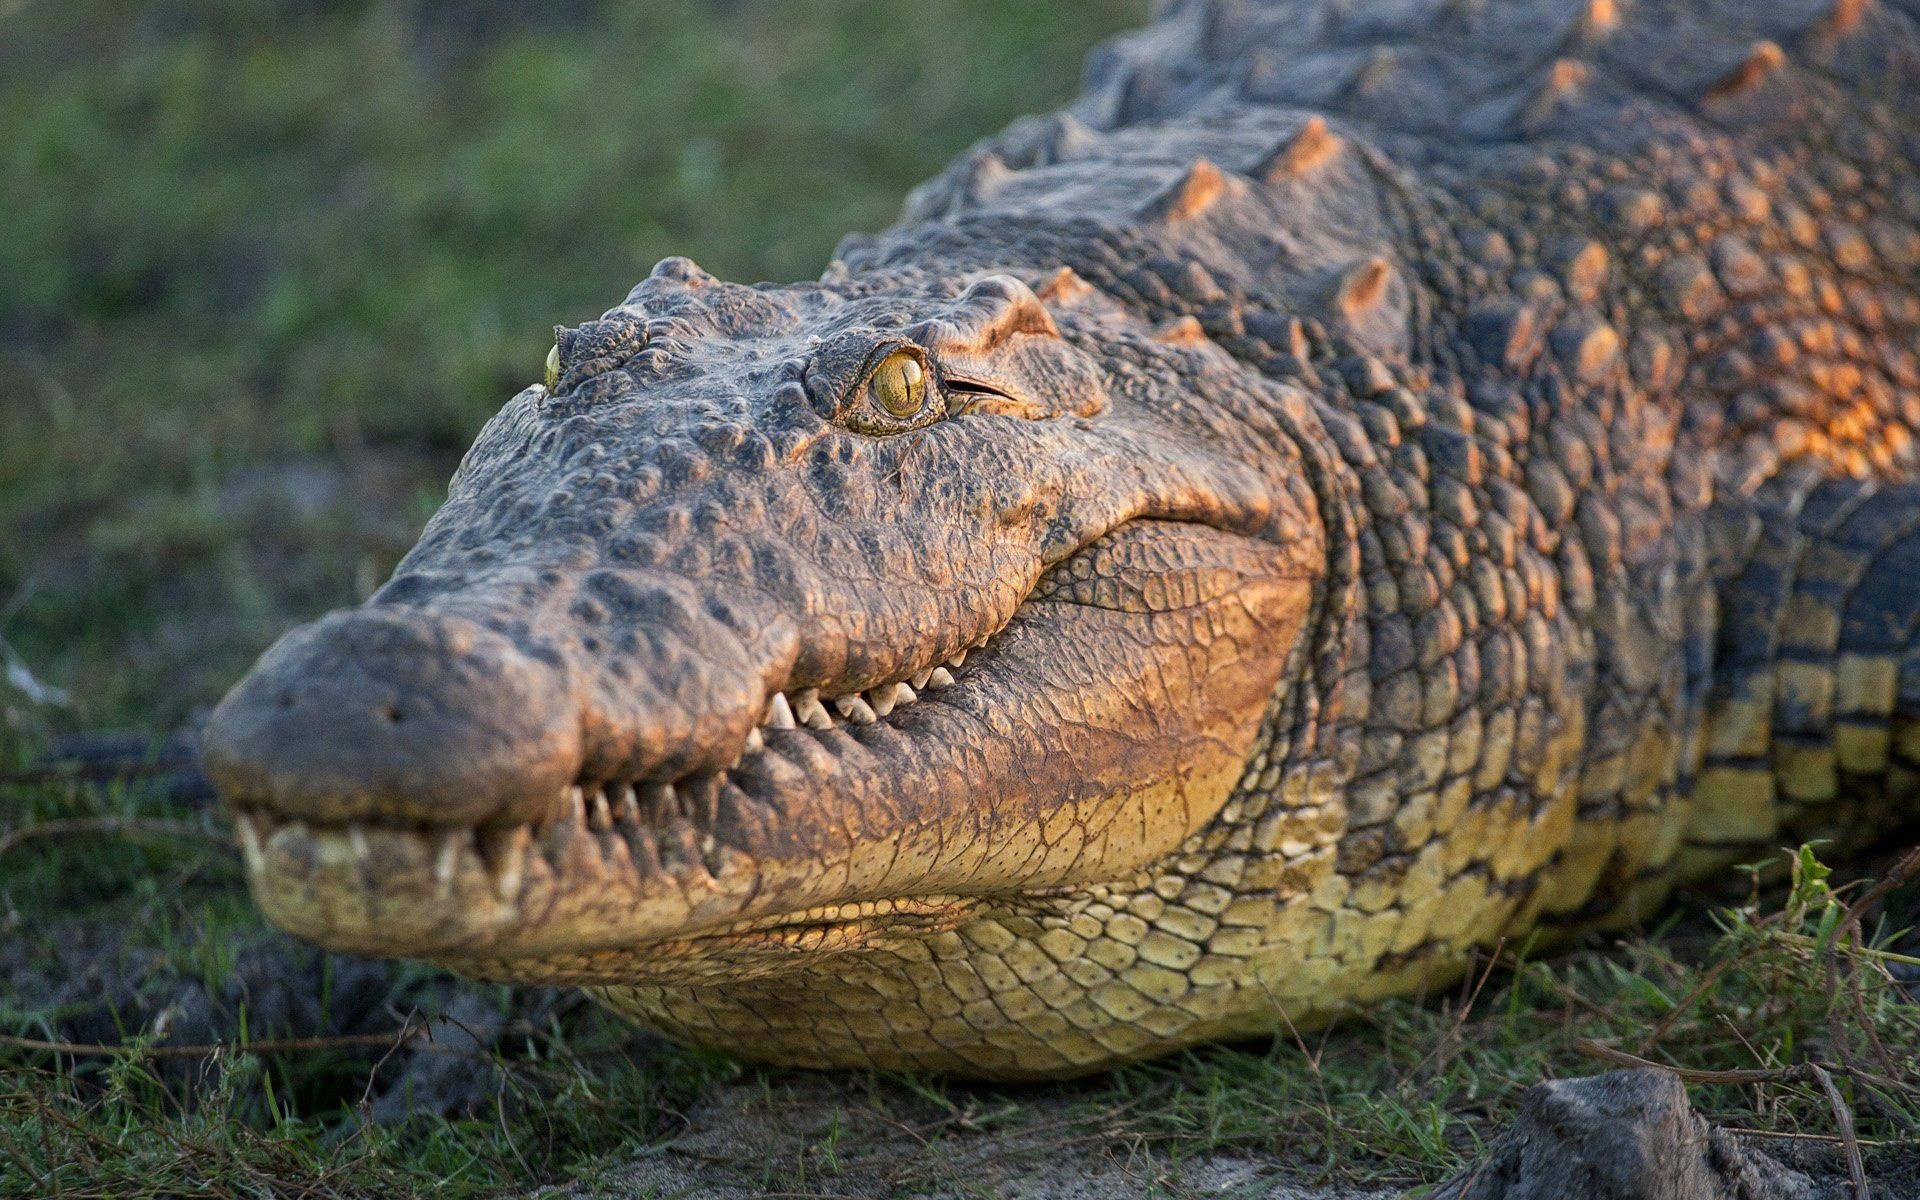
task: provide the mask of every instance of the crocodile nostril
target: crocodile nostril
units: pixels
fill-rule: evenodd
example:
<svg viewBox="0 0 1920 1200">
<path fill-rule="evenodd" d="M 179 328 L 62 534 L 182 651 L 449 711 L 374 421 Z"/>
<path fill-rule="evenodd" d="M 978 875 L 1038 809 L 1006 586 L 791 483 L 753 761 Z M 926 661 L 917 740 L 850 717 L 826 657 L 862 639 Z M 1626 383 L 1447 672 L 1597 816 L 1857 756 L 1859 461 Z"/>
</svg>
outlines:
<svg viewBox="0 0 1920 1200">
<path fill-rule="evenodd" d="M 203 735 L 203 755 L 211 777 L 232 795 L 255 797 L 284 815 L 322 823 L 369 820 L 440 825 L 520 821 L 544 815 L 580 766 L 581 719 L 566 676 L 518 649 L 510 640 L 460 618 L 421 611 L 375 607 L 331 615 L 282 639 L 216 709 Z"/>
</svg>

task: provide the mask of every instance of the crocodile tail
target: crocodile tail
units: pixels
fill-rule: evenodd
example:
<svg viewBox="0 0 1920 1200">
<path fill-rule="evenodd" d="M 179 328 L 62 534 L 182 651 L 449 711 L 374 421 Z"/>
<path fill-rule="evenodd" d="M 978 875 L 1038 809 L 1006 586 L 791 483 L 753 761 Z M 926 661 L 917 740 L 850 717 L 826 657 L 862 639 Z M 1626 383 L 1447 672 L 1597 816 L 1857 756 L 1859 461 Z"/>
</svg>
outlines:
<svg viewBox="0 0 1920 1200">
<path fill-rule="evenodd" d="M 1738 515 L 1720 513 L 1718 558 L 1725 564 L 1714 688 L 1709 698 L 1705 738 L 1678 865 L 1680 877 L 1698 877 L 1732 862 L 1753 861 L 1783 843 L 1823 840 L 1837 852 L 1882 838 L 1920 817 L 1920 483 L 1848 479 L 1783 479 L 1763 490 L 1757 505 Z"/>
</svg>

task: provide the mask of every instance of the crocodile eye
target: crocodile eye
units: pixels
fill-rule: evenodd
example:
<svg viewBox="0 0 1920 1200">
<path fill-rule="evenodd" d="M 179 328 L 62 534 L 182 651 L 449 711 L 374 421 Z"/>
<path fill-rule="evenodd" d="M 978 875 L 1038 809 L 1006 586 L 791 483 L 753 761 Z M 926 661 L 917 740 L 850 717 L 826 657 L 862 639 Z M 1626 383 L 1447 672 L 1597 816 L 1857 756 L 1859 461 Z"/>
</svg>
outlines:
<svg viewBox="0 0 1920 1200">
<path fill-rule="evenodd" d="M 544 367 L 544 382 L 547 389 L 550 393 L 557 387 L 560 371 L 560 362 L 558 346 L 556 342 L 546 357 Z"/>
<path fill-rule="evenodd" d="M 902 419 L 910 419 L 919 414 L 926 403 L 927 389 L 926 373 L 918 356 L 902 348 L 889 354 L 878 364 L 869 380 L 868 387 L 880 407 L 891 416 Z"/>
</svg>

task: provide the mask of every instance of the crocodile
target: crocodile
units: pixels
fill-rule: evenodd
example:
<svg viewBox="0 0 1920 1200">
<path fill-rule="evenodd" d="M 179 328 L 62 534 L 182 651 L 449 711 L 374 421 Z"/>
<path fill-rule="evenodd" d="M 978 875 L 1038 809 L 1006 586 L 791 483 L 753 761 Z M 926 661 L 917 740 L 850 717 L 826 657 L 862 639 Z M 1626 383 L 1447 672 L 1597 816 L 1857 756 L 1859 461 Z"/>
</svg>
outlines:
<svg viewBox="0 0 1920 1200">
<path fill-rule="evenodd" d="M 846 238 L 815 282 L 736 285 L 669 257 L 602 318 L 559 330 L 545 371 L 482 429 L 416 546 L 368 602 L 288 633 L 219 704 L 204 734 L 204 761 L 231 806 L 256 902 L 279 927 L 342 952 L 423 959 L 480 980 L 573 985 L 656 1032 L 781 1065 L 930 1070 L 1005 1079 L 1071 1076 L 1201 1043 L 1321 1026 L 1371 999 L 1439 990 L 1501 943 L 1547 945 L 1654 914 L 1674 887 L 1815 839 L 1844 854 L 1920 815 L 1920 5 L 1914 0 L 1186 0 L 1091 54 L 1077 100 L 985 139 L 911 194 L 893 228 Z"/>
</svg>

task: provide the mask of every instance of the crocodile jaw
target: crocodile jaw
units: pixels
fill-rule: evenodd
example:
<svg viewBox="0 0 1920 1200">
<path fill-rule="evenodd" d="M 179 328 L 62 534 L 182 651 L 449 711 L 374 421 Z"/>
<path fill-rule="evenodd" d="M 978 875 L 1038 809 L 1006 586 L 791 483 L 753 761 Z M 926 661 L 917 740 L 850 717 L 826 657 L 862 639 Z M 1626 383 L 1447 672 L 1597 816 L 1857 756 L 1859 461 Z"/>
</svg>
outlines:
<svg viewBox="0 0 1920 1200">
<path fill-rule="evenodd" d="M 1312 601 L 1313 577 L 1287 550 L 1197 525 L 1137 521 L 1070 559 L 941 687 L 873 722 L 835 721 L 830 728 L 764 729 L 736 765 L 698 785 L 677 787 L 662 812 L 663 788 L 591 781 L 569 788 L 550 819 L 488 826 L 426 827 L 363 821 L 323 824 L 276 815 L 272 807 L 237 795 L 235 808 L 254 895 L 272 921 L 295 934 L 347 953 L 428 958 L 474 976 L 545 983 L 665 981 L 722 970 L 730 978 L 758 976 L 819 957 L 953 926 L 974 903 L 1118 879 L 1168 854 L 1216 813 L 1238 778 Z"/>
</svg>

